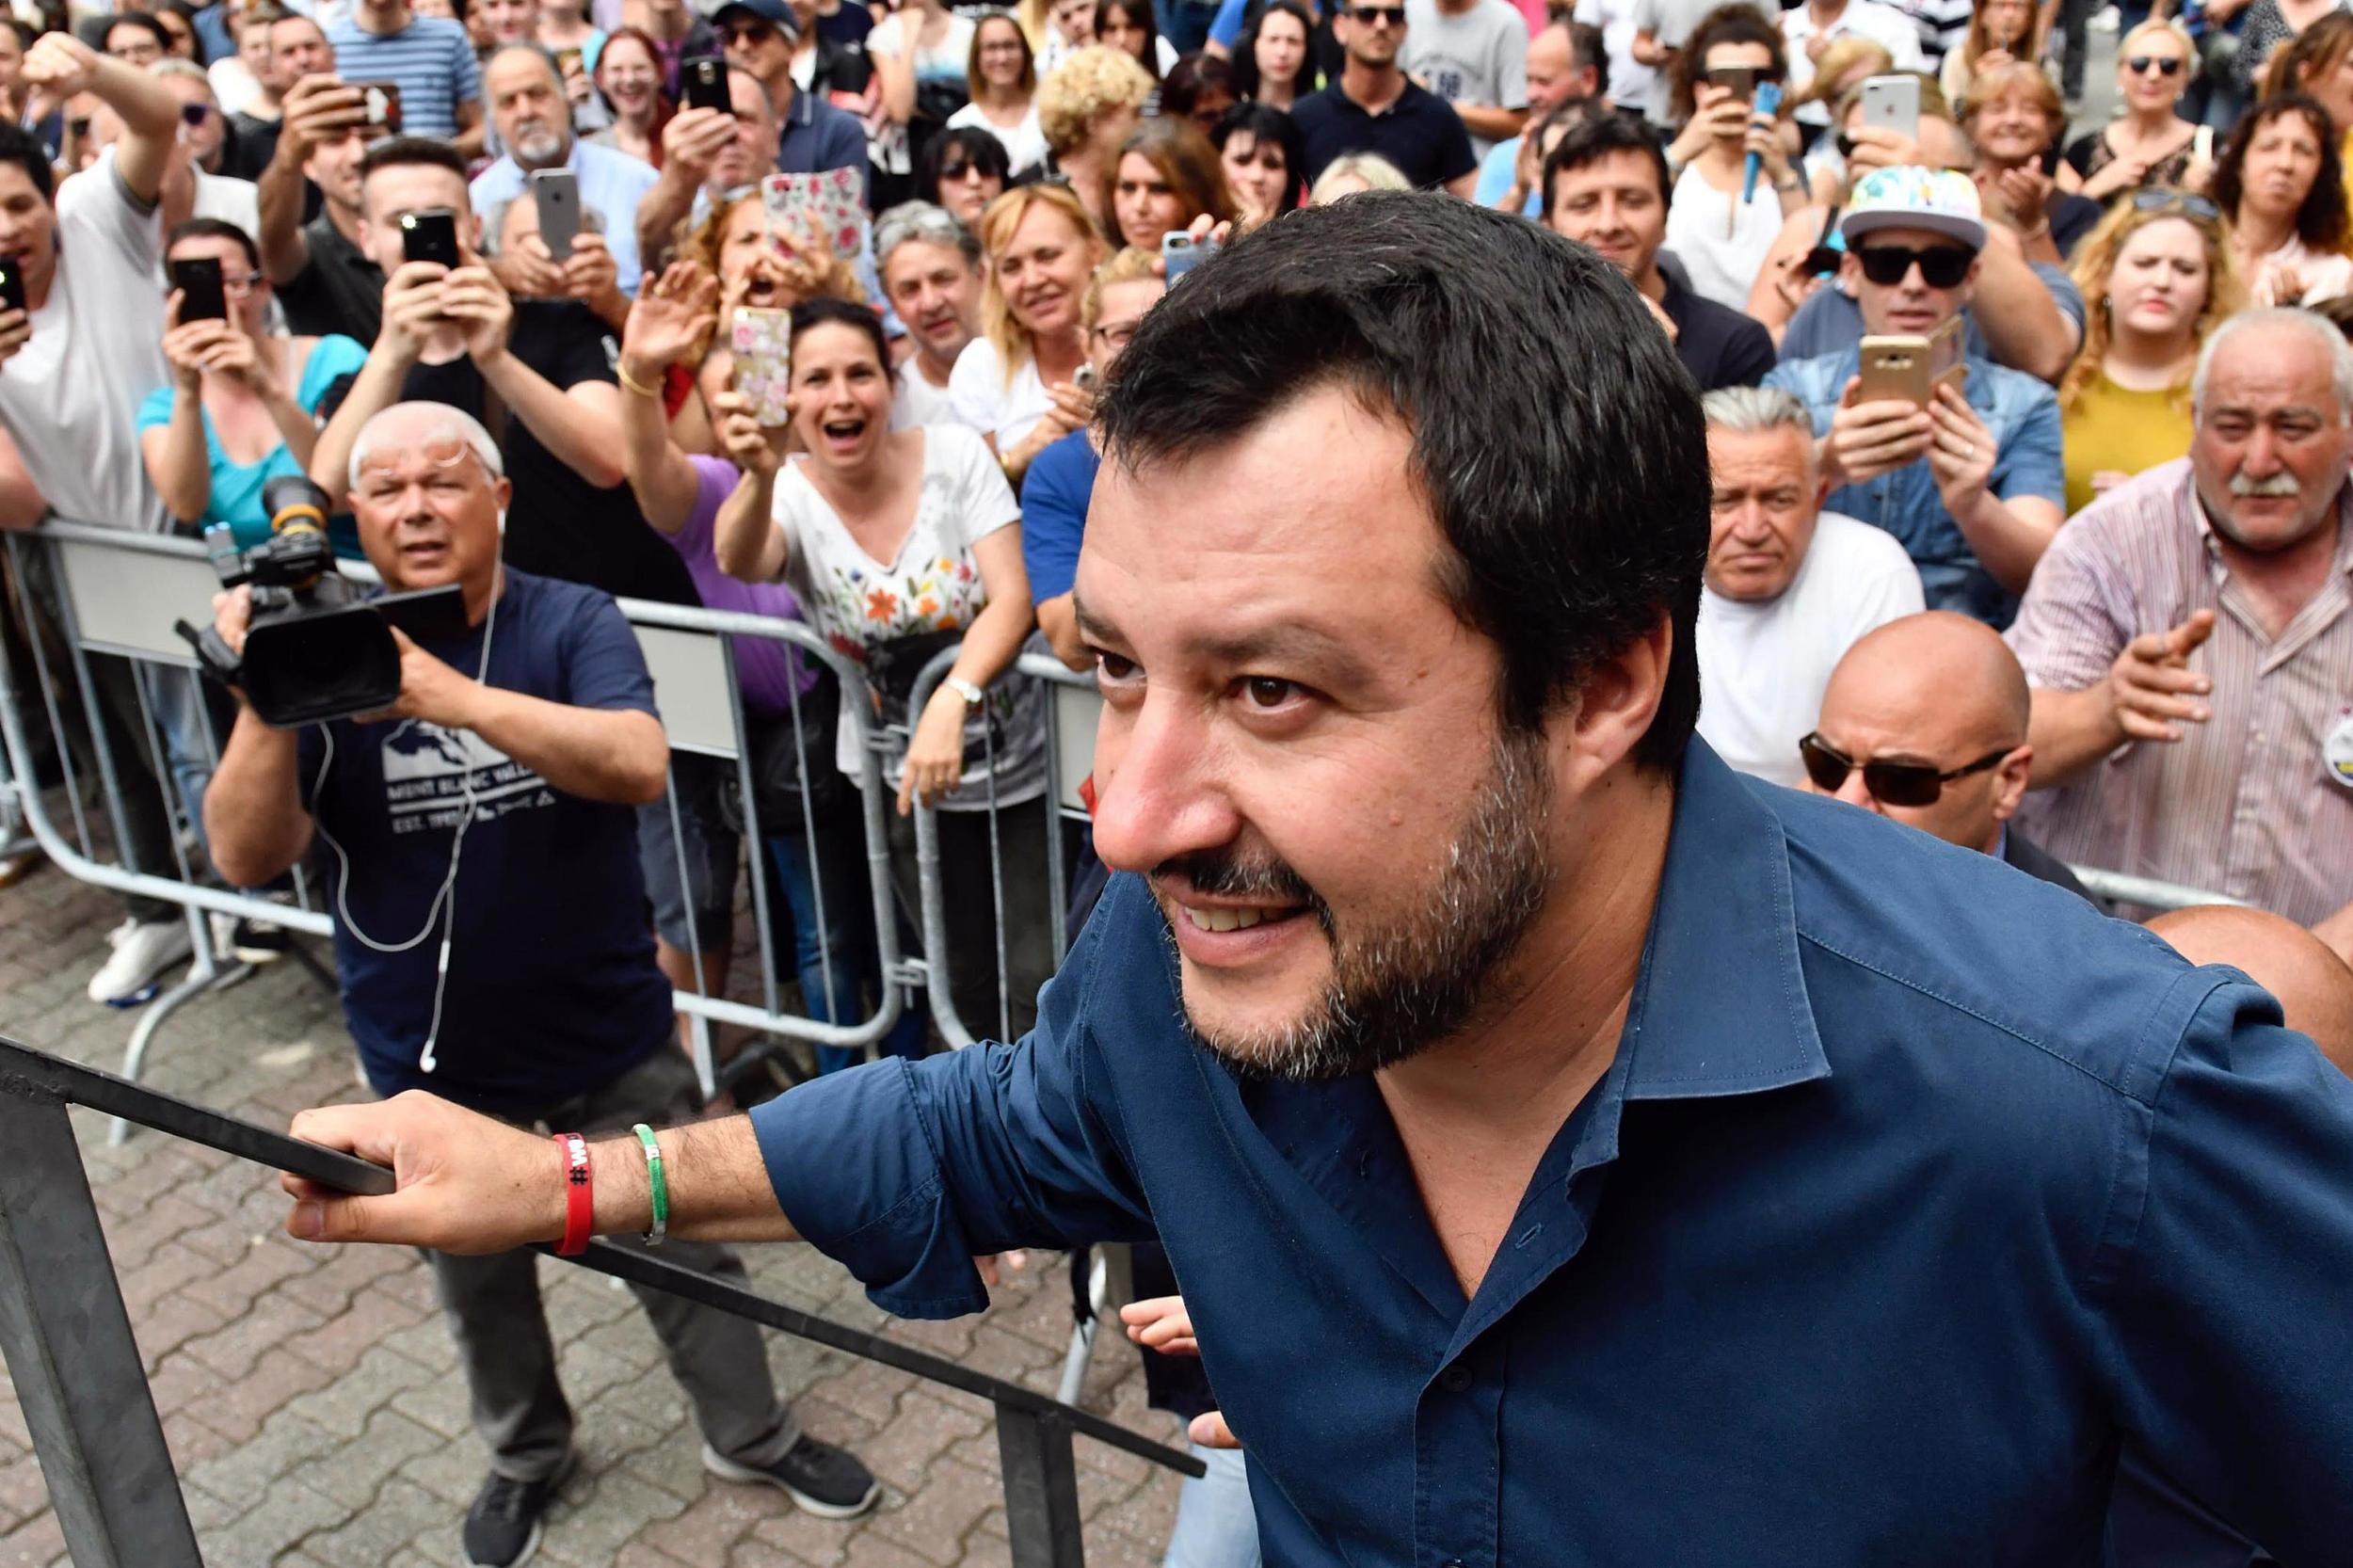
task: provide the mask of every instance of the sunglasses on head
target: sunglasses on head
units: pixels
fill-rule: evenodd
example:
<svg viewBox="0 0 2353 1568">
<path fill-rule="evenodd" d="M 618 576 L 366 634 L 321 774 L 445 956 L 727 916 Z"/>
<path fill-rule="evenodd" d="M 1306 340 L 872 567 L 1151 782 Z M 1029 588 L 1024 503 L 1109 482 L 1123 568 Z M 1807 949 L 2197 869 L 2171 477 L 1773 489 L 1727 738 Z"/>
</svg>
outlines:
<svg viewBox="0 0 2353 1568">
<path fill-rule="evenodd" d="M 2184 70 L 2185 62 L 2181 57 L 2137 56 L 2128 58 L 2127 68 L 2135 74 L 2149 74 L 2153 69 L 2157 74 L 2167 77 L 2177 75 Z"/>
<path fill-rule="evenodd" d="M 1403 7 L 1360 5 L 1350 8 L 1346 14 L 1353 20 L 1369 26 L 1386 25 L 1401 28 L 1406 24 L 1406 10 Z"/>
<path fill-rule="evenodd" d="M 1860 247 L 1853 251 L 1867 281 L 1883 288 L 1901 284 L 1915 263 L 1919 266 L 1923 280 L 1930 288 L 1950 289 L 1961 284 L 1975 258 L 1972 251 L 1957 246 L 1938 246 L 1923 248 L 1891 246 Z"/>
<path fill-rule="evenodd" d="M 1945 784 L 1994 767 L 2015 748 L 2006 745 L 1962 766 L 1942 772 L 1931 764 L 1875 760 L 1859 763 L 1833 746 L 1816 731 L 1800 740 L 1799 750 L 1809 778 L 1823 792 L 1833 793 L 1842 787 L 1851 772 L 1860 767 L 1871 796 L 1884 805 L 1912 808 L 1926 807 L 1938 801 Z"/>
<path fill-rule="evenodd" d="M 2160 212 L 2177 210 L 2193 218 L 2208 222 L 2218 222 L 2221 216 L 2220 206 L 2206 198 L 2193 193 L 2158 187 L 2137 190 L 2133 198 L 2134 209 L 2142 212 Z"/>
</svg>

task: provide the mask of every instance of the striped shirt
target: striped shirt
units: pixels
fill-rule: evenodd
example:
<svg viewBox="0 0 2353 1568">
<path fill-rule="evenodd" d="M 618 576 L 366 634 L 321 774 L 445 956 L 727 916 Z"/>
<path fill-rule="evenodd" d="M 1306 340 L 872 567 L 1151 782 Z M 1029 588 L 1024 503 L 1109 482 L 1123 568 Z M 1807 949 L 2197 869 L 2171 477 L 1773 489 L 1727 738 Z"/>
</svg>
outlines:
<svg viewBox="0 0 2353 1568">
<path fill-rule="evenodd" d="M 447 18 L 414 17 L 406 27 L 386 36 L 362 31 L 356 20 L 347 20 L 328 29 L 328 38 L 334 50 L 337 74 L 345 82 L 392 81 L 400 88 L 401 133 L 450 140 L 458 134 L 457 105 L 481 101 L 478 65 L 464 25 Z"/>
<path fill-rule="evenodd" d="M 2131 637 L 2174 628 L 2201 607 L 2215 612 L 2215 629 L 2188 664 L 2213 682 L 2208 721 L 2185 725 L 2180 743 L 2129 742 L 2061 788 L 2030 793 L 2017 818 L 2024 831 L 2059 858 L 2219 891 L 2310 925 L 2353 902 L 2353 488 L 2341 500 L 2336 556 L 2329 577 L 2276 638 L 2267 634 L 2222 558 L 2196 493 L 2191 462 L 2184 457 L 2153 469 L 2105 495 L 2064 525 L 2039 566 L 2009 638 L 2033 686 L 2077 691 L 2102 680 Z"/>
</svg>

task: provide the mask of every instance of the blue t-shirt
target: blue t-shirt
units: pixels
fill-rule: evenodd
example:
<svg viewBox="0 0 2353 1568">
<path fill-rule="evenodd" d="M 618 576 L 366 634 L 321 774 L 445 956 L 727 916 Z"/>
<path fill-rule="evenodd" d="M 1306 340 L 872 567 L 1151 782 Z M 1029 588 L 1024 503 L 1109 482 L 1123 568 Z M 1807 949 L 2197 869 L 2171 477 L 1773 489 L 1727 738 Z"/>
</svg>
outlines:
<svg viewBox="0 0 2353 1568">
<path fill-rule="evenodd" d="M 270 536 L 268 517 L 263 500 L 263 487 L 270 478 L 302 473 L 305 470 L 282 441 L 258 463 L 243 464 L 231 461 L 220 445 L 209 414 L 201 415 L 211 480 L 205 524 L 228 523 L 239 549 L 251 548 Z M 305 412 L 316 417 L 321 400 L 337 378 L 357 373 L 366 360 L 367 348 L 349 337 L 331 333 L 317 340 L 301 372 L 294 398 Z M 169 385 L 152 391 L 138 408 L 136 427 L 142 432 L 169 424 L 175 401 L 175 390 Z M 348 555 L 356 546 L 347 519 L 338 519 L 334 533 L 339 551 Z"/>
<path fill-rule="evenodd" d="M 1481 163 L 1479 179 L 1472 200 L 1476 205 L 1493 209 L 1511 187 L 1516 172 L 1515 167 L 1522 143 L 1522 137 L 1514 136 L 1495 144 Z M 1541 192 L 1532 190 L 1527 194 L 1522 209 L 1523 215 L 1533 218 L 1541 216 Z"/>
<path fill-rule="evenodd" d="M 674 1041 L 670 986 L 656 966 L 638 855 L 635 809 L 564 794 L 474 734 L 408 719 L 364 724 L 343 720 L 301 732 L 299 779 L 308 808 L 349 860 L 322 848 L 340 890 L 335 940 L 346 1020 L 373 1087 L 386 1095 L 417 1086 L 485 1110 L 527 1112 L 602 1085 Z M 656 712 L 652 681 L 632 630 L 607 594 L 508 568 L 492 632 L 488 684 L 577 708 Z M 477 811 L 464 836 L 452 899 L 454 932 L 433 1072 L 419 1064 L 431 1024 L 441 925 L 432 916 L 470 785 Z M 483 627 L 425 649 L 469 677 L 481 668 Z M 346 917 L 376 943 L 403 943 L 431 923 L 431 933 L 403 952 L 382 953 L 357 939 Z M 334 750 L 321 780 L 328 734 Z"/>
<path fill-rule="evenodd" d="M 1092 489 L 1100 466 L 1100 457 L 1084 430 L 1068 433 L 1038 453 L 1025 474 L 1020 493 L 1023 552 L 1033 603 L 1040 603 L 1072 592 Z"/>
<path fill-rule="evenodd" d="M 399 85 L 402 134 L 451 139 L 458 133 L 457 105 L 481 101 L 479 68 L 464 24 L 447 18 L 416 17 L 405 27 L 390 36 L 368 33 L 348 18 L 327 30 L 339 77 L 346 84 L 385 79 Z"/>
</svg>

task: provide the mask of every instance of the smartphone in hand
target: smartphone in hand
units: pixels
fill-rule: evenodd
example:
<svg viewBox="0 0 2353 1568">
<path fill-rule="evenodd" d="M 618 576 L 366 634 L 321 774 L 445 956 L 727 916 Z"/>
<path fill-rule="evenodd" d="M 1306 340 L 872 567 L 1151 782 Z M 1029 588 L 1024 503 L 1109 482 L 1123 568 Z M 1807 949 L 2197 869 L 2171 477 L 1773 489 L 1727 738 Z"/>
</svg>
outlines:
<svg viewBox="0 0 2353 1568">
<path fill-rule="evenodd" d="M 684 106 L 706 108 L 731 116 L 732 110 L 724 59 L 715 56 L 689 57 L 680 63 L 681 97 Z"/>
<path fill-rule="evenodd" d="M 223 271 L 219 259 L 207 257 L 170 262 L 168 270 L 172 284 L 183 296 L 178 320 L 183 325 L 199 320 L 226 320 L 228 315 Z"/>
<path fill-rule="evenodd" d="M 454 269 L 461 264 L 454 209 L 429 208 L 402 214 L 397 220 L 402 232 L 404 260 L 409 262 L 433 262 Z"/>
<path fill-rule="evenodd" d="M 541 238 L 559 265 L 569 259 L 574 242 L 582 228 L 580 198 L 576 175 L 570 169 L 540 169 L 530 174 L 528 181 L 536 209 Z"/>
</svg>

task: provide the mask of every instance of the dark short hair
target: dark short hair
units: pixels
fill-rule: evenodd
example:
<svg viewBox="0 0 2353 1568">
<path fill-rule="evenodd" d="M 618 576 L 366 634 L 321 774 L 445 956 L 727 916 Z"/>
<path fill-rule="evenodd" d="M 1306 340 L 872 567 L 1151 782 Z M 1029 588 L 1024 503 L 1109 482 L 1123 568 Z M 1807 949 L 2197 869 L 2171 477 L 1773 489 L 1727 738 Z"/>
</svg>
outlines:
<svg viewBox="0 0 2353 1568">
<path fill-rule="evenodd" d="M 255 239 L 237 224 L 222 219 L 200 216 L 187 219 L 175 226 L 167 236 L 164 248 L 166 254 L 182 240 L 202 237 L 234 241 L 243 250 L 252 270 L 260 270 L 261 263 Z"/>
<path fill-rule="evenodd" d="M 100 52 L 105 53 L 104 41 L 116 28 L 127 25 L 149 32 L 166 55 L 169 53 L 173 41 L 168 30 L 151 15 L 142 12 L 125 11 L 107 16 L 100 29 Z"/>
<path fill-rule="evenodd" d="M 360 175 L 362 182 L 380 169 L 392 167 L 429 166 L 446 169 L 467 180 L 467 162 L 451 143 L 438 138 L 414 136 L 402 136 L 384 138 L 373 144 L 363 155 L 360 167 Z"/>
<path fill-rule="evenodd" d="M 1372 192 L 1268 222 L 1197 269 L 1146 316 L 1111 380 L 1100 416 L 1106 457 L 1133 471 L 1190 456 L 1238 439 L 1311 387 L 1338 385 L 1411 426 L 1413 474 L 1448 544 L 1437 571 L 1439 588 L 1463 624 L 1497 644 L 1502 668 L 1497 709 L 1507 729 L 1534 730 L 1604 662 L 1669 620 L 1673 643 L 1662 702 L 1635 755 L 1642 766 L 1672 771 L 1684 752 L 1699 713 L 1700 681 L 1693 642 L 1710 516 L 1705 434 L 1695 386 L 1627 283 L 1601 259 L 1524 218 L 1431 194 Z"/>
<path fill-rule="evenodd" d="M 1609 82 L 1609 62 L 1603 29 L 1589 23 L 1572 22 L 1566 24 L 1572 46 L 1575 65 L 1578 68 L 1591 68 L 1595 75 L 1594 97 L 1608 96 Z"/>
<path fill-rule="evenodd" d="M 812 296 L 792 308 L 790 320 L 790 335 L 794 344 L 805 333 L 822 326 L 845 326 L 869 336 L 877 360 L 887 376 L 896 378 L 885 328 L 873 308 L 832 296 Z"/>
<path fill-rule="evenodd" d="M 1180 56 L 1171 68 L 1162 84 L 1159 112 L 1161 117 L 1191 117 L 1201 97 L 1211 90 L 1224 90 L 1230 98 L 1239 98 L 1236 72 L 1230 61 L 1223 57 L 1196 52 Z"/>
<path fill-rule="evenodd" d="M 54 201 L 55 172 L 46 145 L 32 132 L 15 123 L 0 120 L 0 165 L 15 165 L 21 168 L 44 201 Z"/>
<path fill-rule="evenodd" d="M 2312 187 L 2297 215 L 2296 227 L 2299 239 L 2313 250 L 2332 254 L 2344 249 L 2353 224 L 2343 184 L 2338 136 L 2329 111 L 2316 100 L 2300 91 L 2280 93 L 2261 101 L 2243 116 L 2233 131 L 2217 161 L 2211 187 L 2214 200 L 2229 220 L 2235 222 L 2243 193 L 2244 164 L 2256 136 L 2270 122 L 2293 115 L 2302 118 L 2319 141 L 2320 164 Z"/>
<path fill-rule="evenodd" d="M 1656 173 L 1661 203 L 1671 200 L 1673 183 L 1665 155 L 1654 135 L 1628 116 L 1604 112 L 1572 127 L 1545 161 L 1540 200 L 1543 216 L 1551 216 L 1557 174 L 1580 169 L 1614 154 L 1628 152 L 1640 154 Z"/>
<path fill-rule="evenodd" d="M 1289 174 L 1276 215 L 1297 209 L 1305 184 L 1305 148 L 1304 136 L 1289 112 L 1267 104 L 1245 101 L 1228 107 L 1211 133 L 1211 142 L 1222 153 L 1234 134 L 1246 132 L 1253 136 L 1253 149 L 1272 143 L 1282 148 Z M 1288 6 L 1289 0 L 1278 0 L 1278 4 Z"/>
<path fill-rule="evenodd" d="M 1002 141 L 989 130 L 976 126 L 955 126 L 945 129 L 930 138 L 920 158 L 916 180 L 917 199 L 937 204 L 941 168 L 951 152 L 961 152 L 968 162 L 979 165 L 984 173 L 992 173 L 1001 181 L 1011 181 L 1010 157 Z"/>
</svg>

